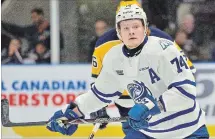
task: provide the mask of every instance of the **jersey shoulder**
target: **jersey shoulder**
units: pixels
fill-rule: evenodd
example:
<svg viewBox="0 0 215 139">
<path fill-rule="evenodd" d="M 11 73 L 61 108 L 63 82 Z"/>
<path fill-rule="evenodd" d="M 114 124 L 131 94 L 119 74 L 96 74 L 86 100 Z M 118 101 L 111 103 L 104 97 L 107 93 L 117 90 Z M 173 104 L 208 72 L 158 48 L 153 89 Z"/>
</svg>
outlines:
<svg viewBox="0 0 215 139">
<path fill-rule="evenodd" d="M 169 51 L 170 54 L 173 50 L 174 52 L 176 51 L 180 52 L 185 58 L 186 56 L 186 60 L 189 67 L 192 71 L 194 74 L 196 71 L 196 70 L 193 64 L 187 57 L 184 53 L 183 51 L 177 43 L 173 42 L 170 40 L 162 38 L 159 38 L 154 36 L 150 36 L 148 37 L 150 41 L 149 42 L 147 48 L 148 46 L 148 50 L 147 51 L 149 55 L 160 55 L 161 53 L 162 52 Z M 166 49 L 169 48 L 171 49 Z"/>
<path fill-rule="evenodd" d="M 106 54 L 104 57 L 103 63 L 106 63 L 108 61 L 112 63 L 112 61 L 114 61 L 118 59 L 122 56 L 123 56 L 122 52 L 122 48 L 124 45 L 125 44 L 121 43 L 117 45 L 116 46 L 111 48 Z"/>
<path fill-rule="evenodd" d="M 93 78 L 97 78 L 101 71 L 103 66 L 103 60 L 105 56 L 112 48 L 116 47 L 120 44 L 123 43 L 119 40 L 115 40 L 113 41 L 109 41 L 103 44 L 96 48 L 95 49 L 93 54 L 92 69 L 92 76 Z"/>
<path fill-rule="evenodd" d="M 117 36 L 117 33 L 115 29 L 113 29 L 115 28 L 111 29 L 105 33 L 98 39 L 96 43 L 95 48 L 98 47 L 107 42 L 115 40 L 119 40 Z"/>
<path fill-rule="evenodd" d="M 114 41 L 109 41 L 103 44 L 98 47 L 95 48 L 93 56 L 98 57 L 101 59 L 103 59 L 103 58 L 109 50 L 113 48 L 114 47 L 119 46 L 117 45 L 123 43 L 119 40 L 112 40 Z"/>
<path fill-rule="evenodd" d="M 161 52 L 166 51 L 167 48 L 173 46 L 174 46 L 174 42 L 171 41 L 167 39 L 163 38 L 161 38 L 153 36 L 149 36 L 148 38 L 148 42 L 146 44 L 147 52 L 154 54 L 159 54 Z"/>
</svg>

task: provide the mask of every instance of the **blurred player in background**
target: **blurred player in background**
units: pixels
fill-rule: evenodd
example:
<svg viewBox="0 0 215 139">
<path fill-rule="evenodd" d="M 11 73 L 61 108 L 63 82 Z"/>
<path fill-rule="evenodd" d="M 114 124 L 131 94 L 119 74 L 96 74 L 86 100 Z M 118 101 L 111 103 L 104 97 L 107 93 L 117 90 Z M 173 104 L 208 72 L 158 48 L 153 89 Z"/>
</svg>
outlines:
<svg viewBox="0 0 215 139">
<path fill-rule="evenodd" d="M 84 118 L 84 115 L 97 110 L 108 105 L 110 103 L 117 100 L 121 95 L 125 88 L 136 104 L 128 111 L 129 118 L 127 123 L 129 123 L 128 130 L 124 139 L 140 139 L 163 138 L 209 138 L 207 130 L 205 126 L 205 115 L 196 100 L 196 83 L 192 72 L 183 54 L 180 53 L 173 42 L 169 40 L 152 36 L 147 36 L 148 29 L 147 22 L 147 18 L 145 13 L 140 7 L 135 4 L 121 7 L 116 16 L 116 29 L 118 37 L 123 42 L 110 49 L 106 54 L 103 60 L 103 67 L 98 77 L 92 85 L 90 90 L 86 93 L 77 97 L 75 103 L 72 102 L 63 109 L 56 112 L 51 118 L 47 128 L 52 131 L 68 135 L 72 135 L 77 129 L 77 125 L 72 125 L 68 123 L 63 123 L 62 120 Z"/>
</svg>

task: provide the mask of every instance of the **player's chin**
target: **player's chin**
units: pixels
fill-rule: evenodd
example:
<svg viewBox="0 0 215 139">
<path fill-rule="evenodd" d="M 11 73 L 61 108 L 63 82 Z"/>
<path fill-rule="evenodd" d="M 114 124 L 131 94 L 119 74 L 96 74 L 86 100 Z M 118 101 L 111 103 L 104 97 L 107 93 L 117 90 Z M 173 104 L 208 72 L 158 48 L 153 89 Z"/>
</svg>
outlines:
<svg viewBox="0 0 215 139">
<path fill-rule="evenodd" d="M 130 44 L 127 46 L 132 46 L 130 47 L 135 48 L 139 46 L 141 44 L 137 41 L 133 41 L 128 43 Z"/>
</svg>

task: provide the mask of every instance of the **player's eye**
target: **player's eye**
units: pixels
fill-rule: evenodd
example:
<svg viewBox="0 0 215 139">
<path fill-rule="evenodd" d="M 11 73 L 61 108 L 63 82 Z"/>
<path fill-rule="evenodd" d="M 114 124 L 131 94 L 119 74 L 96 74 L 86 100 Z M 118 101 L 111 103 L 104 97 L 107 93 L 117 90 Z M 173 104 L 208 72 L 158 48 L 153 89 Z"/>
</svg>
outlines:
<svg viewBox="0 0 215 139">
<path fill-rule="evenodd" d="M 128 30 L 129 28 L 128 27 L 124 27 L 124 30 Z"/>
<path fill-rule="evenodd" d="M 135 29 L 140 28 L 138 27 L 140 26 L 136 25 L 132 27 Z"/>
</svg>

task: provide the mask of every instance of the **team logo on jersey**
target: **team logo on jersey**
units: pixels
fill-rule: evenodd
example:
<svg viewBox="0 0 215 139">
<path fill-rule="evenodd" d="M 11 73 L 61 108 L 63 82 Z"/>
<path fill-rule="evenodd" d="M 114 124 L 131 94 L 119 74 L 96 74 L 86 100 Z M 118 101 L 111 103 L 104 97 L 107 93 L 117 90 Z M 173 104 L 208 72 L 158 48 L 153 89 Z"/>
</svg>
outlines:
<svg viewBox="0 0 215 139">
<path fill-rule="evenodd" d="M 160 40 L 159 42 L 163 50 L 164 50 L 169 46 L 174 44 L 170 41 L 168 40 L 167 40 Z"/>
<path fill-rule="evenodd" d="M 148 93 L 149 94 L 152 95 L 152 94 L 148 88 L 147 88 L 143 82 L 139 82 L 134 80 L 134 83 L 131 83 L 127 85 L 127 88 L 134 101 L 137 103 L 145 103 L 145 99 L 144 99 Z"/>
</svg>

